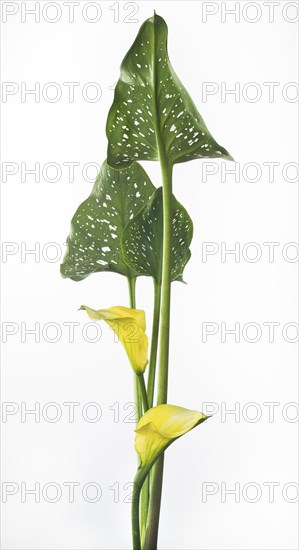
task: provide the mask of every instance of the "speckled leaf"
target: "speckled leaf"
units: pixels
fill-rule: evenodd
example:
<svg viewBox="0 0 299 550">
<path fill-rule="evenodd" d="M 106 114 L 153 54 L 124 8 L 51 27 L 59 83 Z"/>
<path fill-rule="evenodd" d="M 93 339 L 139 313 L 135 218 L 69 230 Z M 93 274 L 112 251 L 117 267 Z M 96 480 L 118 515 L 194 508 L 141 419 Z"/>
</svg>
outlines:
<svg viewBox="0 0 299 550">
<path fill-rule="evenodd" d="M 78 208 L 71 222 L 71 231 L 67 241 L 68 248 L 61 269 L 61 276 L 79 281 L 96 272 L 111 271 L 130 277 L 132 276 L 132 270 L 126 265 L 120 249 L 120 240 L 122 232 L 127 223 L 131 220 L 146 203 L 156 189 L 141 166 L 137 162 L 125 170 L 115 170 L 104 162 L 94 185 L 91 195 Z"/>
<path fill-rule="evenodd" d="M 216 142 L 209 132 L 193 101 L 171 67 L 167 50 L 167 40 L 168 30 L 165 20 L 156 14 L 143 23 L 135 41 L 122 62 L 120 78 L 116 86 L 114 101 L 109 113 L 106 130 L 109 142 L 108 149 L 108 163 L 113 166 L 123 167 L 137 160 L 157 160 L 162 148 L 168 159 L 170 165 L 198 158 L 219 157 L 232 160 L 228 152 Z M 190 63 L 190 53 L 186 44 L 186 58 Z"/>
<path fill-rule="evenodd" d="M 148 202 L 142 209 L 128 224 L 124 230 L 121 242 L 122 251 L 126 262 L 130 267 L 141 275 L 148 275 L 154 277 L 159 283 L 161 280 L 162 256 L 163 222 L 163 205 L 162 188 L 157 189 Z M 183 270 L 191 255 L 189 247 L 193 236 L 193 224 L 191 219 L 184 207 L 173 197 L 172 252 L 172 270 L 171 272 L 172 280 L 182 280 Z"/>
</svg>

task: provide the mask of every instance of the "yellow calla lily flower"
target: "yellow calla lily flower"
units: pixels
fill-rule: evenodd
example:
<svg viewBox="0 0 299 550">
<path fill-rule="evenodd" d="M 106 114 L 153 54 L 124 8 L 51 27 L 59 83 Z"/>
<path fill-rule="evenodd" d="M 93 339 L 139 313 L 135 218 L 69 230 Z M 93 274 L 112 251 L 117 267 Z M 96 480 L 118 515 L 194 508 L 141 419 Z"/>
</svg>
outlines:
<svg viewBox="0 0 299 550">
<path fill-rule="evenodd" d="M 85 310 L 91 319 L 95 321 L 102 320 L 106 321 L 108 325 L 112 328 L 126 350 L 131 365 L 136 374 L 142 374 L 146 367 L 148 360 L 148 339 L 145 333 L 146 328 L 145 313 L 143 310 L 134 309 L 121 306 L 115 306 L 108 309 L 96 310 L 90 308 L 82 305 L 80 309 Z"/>
<path fill-rule="evenodd" d="M 209 417 L 200 412 L 168 404 L 163 404 L 150 409 L 142 416 L 137 425 L 136 429 L 135 448 L 140 457 L 142 468 L 153 463 L 164 450 L 175 440 L 185 434 L 208 418 Z"/>
</svg>

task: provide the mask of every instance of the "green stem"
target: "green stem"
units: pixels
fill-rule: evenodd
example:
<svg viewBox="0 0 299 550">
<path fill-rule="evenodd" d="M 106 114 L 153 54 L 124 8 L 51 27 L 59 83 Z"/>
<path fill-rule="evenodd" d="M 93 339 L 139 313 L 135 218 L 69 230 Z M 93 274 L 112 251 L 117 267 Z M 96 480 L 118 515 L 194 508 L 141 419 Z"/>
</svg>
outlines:
<svg viewBox="0 0 299 550">
<path fill-rule="evenodd" d="M 172 222 L 173 218 L 172 209 L 172 167 L 168 165 L 166 160 L 160 157 L 163 182 L 163 251 L 162 274 L 161 299 L 161 308 L 160 333 L 159 340 L 160 344 L 158 388 L 157 405 L 167 403 L 168 376 L 169 345 L 170 333 L 170 312 L 171 290 L 171 274 L 172 244 Z"/>
<path fill-rule="evenodd" d="M 152 327 L 151 348 L 149 366 L 148 382 L 147 387 L 148 400 L 149 408 L 153 407 L 154 390 L 155 384 L 156 364 L 157 360 L 158 338 L 159 333 L 160 313 L 161 291 L 161 284 L 154 279 L 154 304 L 153 323 Z"/>
<path fill-rule="evenodd" d="M 154 465 L 157 460 L 163 459 L 164 452 L 163 450 L 158 458 L 156 458 L 145 466 L 143 467 L 140 465 L 138 469 L 133 483 L 132 506 L 132 523 L 133 545 L 133 550 L 140 550 L 144 548 L 140 535 L 139 508 L 140 494 L 141 494 L 145 484 L 149 477 L 149 474 Z M 150 550 L 154 550 L 154 546 L 153 548 Z M 164 450 L 166 449 L 167 445 Z"/>
<path fill-rule="evenodd" d="M 138 377 L 134 372 L 134 397 L 136 412 L 136 422 L 138 422 L 142 415 L 142 406 L 140 389 L 139 384 Z M 130 307 L 135 310 L 136 306 L 136 277 L 128 277 L 128 281 L 130 300 Z"/>
<path fill-rule="evenodd" d="M 132 503 L 132 530 L 133 546 L 133 550 L 141 550 L 140 528 L 139 519 L 139 510 L 140 492 L 142 486 L 138 478 L 138 471 L 134 480 L 133 486 Z"/>
<path fill-rule="evenodd" d="M 132 528 L 133 546 L 133 550 L 141 550 L 142 547 L 141 543 L 140 532 L 139 511 L 140 493 L 145 480 L 150 469 L 151 465 L 144 469 L 138 468 L 133 484 L 132 505 Z"/>
<path fill-rule="evenodd" d="M 155 382 L 156 365 L 157 359 L 158 339 L 160 316 L 161 285 L 161 284 L 154 279 L 154 305 L 153 320 L 151 340 L 151 346 L 147 390 L 148 408 L 153 407 L 153 402 Z M 141 493 L 140 507 L 141 539 L 141 545 L 143 549 L 145 539 L 150 493 L 150 483 L 151 475 L 150 472 L 145 480 Z"/>
<path fill-rule="evenodd" d="M 136 277 L 128 277 L 128 281 L 130 300 L 130 306 L 133 310 L 134 309 L 136 308 Z"/>
<path fill-rule="evenodd" d="M 147 523 L 145 539 L 144 550 L 157 550 L 159 524 L 162 492 L 164 461 L 164 454 L 162 454 L 154 465 L 150 474 L 151 483 L 150 486 L 150 500 L 147 519 Z"/>
<path fill-rule="evenodd" d="M 139 374 L 141 375 L 138 375 L 139 386 L 141 394 L 143 406 L 143 411 L 144 413 L 149 409 L 148 398 L 145 383 L 143 374 Z"/>
<path fill-rule="evenodd" d="M 140 538 L 140 526 L 141 524 L 142 536 L 144 540 L 147 519 L 149 499 L 149 477 L 144 482 L 141 494 L 140 513 L 139 510 L 140 492 L 138 495 L 138 504 L 133 503 L 132 508 L 132 513 L 134 517 L 134 522 L 138 522 L 139 540 Z M 144 412 L 149 409 L 147 394 L 143 374 L 137 376 L 134 372 L 134 391 L 137 422 L 138 422 L 142 415 L 142 402 L 143 404 Z M 130 298 L 130 307 L 136 309 L 136 295 L 135 291 L 136 283 L 136 278 L 128 278 Z M 139 542 L 138 550 L 140 550 L 141 546 Z"/>
<path fill-rule="evenodd" d="M 161 299 L 160 333 L 159 336 L 159 367 L 158 388 L 157 405 L 162 404 L 167 402 L 168 371 L 169 349 L 170 317 L 171 284 L 172 226 L 172 167 L 168 164 L 166 156 L 162 147 L 159 147 L 160 159 L 163 183 L 163 251 L 162 274 Z M 144 550 L 155 550 L 157 546 L 159 522 L 162 492 L 164 458 L 163 454 L 154 466 L 151 476 L 152 478 L 150 490 L 150 500 Z"/>
<path fill-rule="evenodd" d="M 148 515 L 148 511 L 150 492 L 150 473 L 149 473 L 145 480 L 141 491 L 140 502 L 140 519 L 141 541 L 141 548 L 144 548 L 144 543 L 146 532 L 147 519 Z"/>
</svg>

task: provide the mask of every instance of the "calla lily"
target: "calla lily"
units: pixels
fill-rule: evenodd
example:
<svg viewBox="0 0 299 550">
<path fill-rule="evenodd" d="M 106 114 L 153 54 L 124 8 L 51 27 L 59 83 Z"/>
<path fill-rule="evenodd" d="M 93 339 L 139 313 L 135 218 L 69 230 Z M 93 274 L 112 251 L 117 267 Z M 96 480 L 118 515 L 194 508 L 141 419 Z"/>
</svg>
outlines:
<svg viewBox="0 0 299 550">
<path fill-rule="evenodd" d="M 164 450 L 174 441 L 207 419 L 209 417 L 200 412 L 168 404 L 162 404 L 150 409 L 142 416 L 137 425 L 136 429 L 135 448 L 140 457 L 142 468 L 152 465 Z"/>
<path fill-rule="evenodd" d="M 148 345 L 148 339 L 145 333 L 146 328 L 145 313 L 143 310 L 134 309 L 121 306 L 115 306 L 108 309 L 96 310 L 90 308 L 82 305 L 80 309 L 84 309 L 93 321 L 104 320 L 114 331 L 123 345 L 126 351 L 133 370 L 139 375 L 143 373 L 147 365 Z"/>
</svg>

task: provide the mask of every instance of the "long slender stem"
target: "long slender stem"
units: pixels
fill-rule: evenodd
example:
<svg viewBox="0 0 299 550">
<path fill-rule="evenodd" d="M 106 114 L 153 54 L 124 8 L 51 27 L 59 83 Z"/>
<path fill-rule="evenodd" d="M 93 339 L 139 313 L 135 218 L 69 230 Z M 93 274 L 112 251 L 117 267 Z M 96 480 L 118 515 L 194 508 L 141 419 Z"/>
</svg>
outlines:
<svg viewBox="0 0 299 550">
<path fill-rule="evenodd" d="M 154 305 L 153 320 L 151 340 L 151 345 L 148 380 L 147 387 L 147 408 L 151 408 L 153 405 L 155 383 L 156 365 L 157 360 L 158 340 L 160 316 L 161 286 L 154 278 Z M 145 481 L 141 492 L 140 505 L 141 542 L 141 547 L 143 548 L 145 539 L 150 493 L 151 472 L 150 471 Z"/>
<path fill-rule="evenodd" d="M 159 369 L 158 388 L 157 405 L 167 403 L 168 375 L 169 346 L 170 332 L 170 312 L 171 290 L 171 274 L 172 244 L 172 223 L 173 219 L 172 210 L 172 167 L 169 166 L 164 156 L 160 156 L 163 184 L 163 251 L 162 274 L 161 299 L 161 321 L 160 330 Z"/>
<path fill-rule="evenodd" d="M 139 384 L 142 400 L 143 405 L 143 409 L 144 413 L 149 409 L 148 398 L 145 383 L 143 374 L 139 374 L 138 377 Z"/>
<path fill-rule="evenodd" d="M 150 472 L 146 478 L 143 485 L 141 492 L 140 501 L 140 508 L 139 515 L 140 519 L 141 541 L 141 548 L 144 548 L 144 543 L 146 532 L 147 519 L 148 515 L 148 510 L 150 494 Z"/>
<path fill-rule="evenodd" d="M 143 484 L 140 498 L 140 489 L 138 493 L 137 501 L 132 503 L 132 517 L 133 525 L 135 525 L 136 536 L 135 545 L 139 536 L 139 542 L 136 548 L 140 550 L 141 546 L 140 537 L 140 525 L 141 527 L 142 540 L 144 539 L 147 519 L 149 500 L 149 478 L 147 478 Z M 137 423 L 142 415 L 142 403 L 144 412 L 149 409 L 147 394 L 143 374 L 137 376 L 134 372 L 134 392 L 136 411 Z M 130 307 L 136 309 L 136 295 L 135 291 L 136 285 L 136 278 L 128 278 L 129 291 L 130 297 Z M 133 531 L 133 541 L 134 539 L 134 529 Z M 139 501 L 140 503 L 140 511 L 139 508 Z M 137 528 L 137 523 L 138 525 L 138 531 Z"/>
<path fill-rule="evenodd" d="M 149 408 L 153 407 L 154 392 L 155 382 L 156 368 L 158 345 L 158 341 L 160 318 L 160 313 L 161 291 L 161 284 L 154 279 L 154 304 L 153 323 L 152 327 L 151 348 L 149 366 L 148 382 L 147 387 L 148 400 Z"/>
<path fill-rule="evenodd" d="M 151 467 L 151 464 L 145 469 L 138 468 L 133 484 L 132 505 L 132 528 L 133 546 L 133 550 L 141 550 L 142 547 L 141 542 L 140 533 L 139 510 L 140 494 L 143 487 L 144 482 Z"/>
<path fill-rule="evenodd" d="M 142 409 L 141 394 L 139 384 L 138 377 L 134 372 L 134 397 L 136 412 L 136 422 L 138 422 L 142 415 Z M 130 307 L 134 309 L 136 308 L 136 277 L 128 277 L 128 281 L 130 300 Z"/>
<path fill-rule="evenodd" d="M 156 459 L 154 461 L 150 462 L 145 466 L 143 467 L 140 465 L 137 471 L 134 481 L 133 485 L 132 504 L 132 523 L 133 545 L 133 550 L 140 550 L 144 548 L 140 536 L 139 508 L 140 495 L 148 478 L 150 472 Z M 162 453 L 158 459 L 163 458 L 163 450 Z"/>
<path fill-rule="evenodd" d="M 141 538 L 141 544 L 140 548 L 142 548 L 144 542 L 146 530 L 148 511 L 150 492 L 150 475 L 149 473 L 145 480 L 141 491 L 140 502 L 139 518 L 140 522 Z M 143 409 L 144 413 L 149 409 L 148 398 L 144 378 L 143 374 L 138 376 L 140 385 L 140 389 L 142 397 Z"/>
<path fill-rule="evenodd" d="M 128 281 L 130 300 L 130 306 L 133 310 L 134 309 L 136 308 L 136 277 L 128 277 Z"/>
<path fill-rule="evenodd" d="M 138 470 L 134 480 L 133 486 L 132 503 L 132 530 L 133 546 L 133 550 L 141 550 L 140 526 L 139 519 L 139 510 L 140 494 L 142 485 L 139 478 L 139 473 Z"/>
<path fill-rule="evenodd" d="M 166 156 L 162 147 L 159 148 L 160 159 L 163 183 L 163 252 L 162 275 L 161 300 L 160 332 L 159 337 L 159 367 L 158 388 L 157 405 L 162 404 L 167 402 L 168 371 L 169 349 L 170 321 L 171 281 L 172 229 L 172 167 L 168 164 Z M 155 550 L 157 546 L 159 522 L 162 492 L 164 459 L 163 454 L 158 460 L 153 469 L 150 491 L 150 500 L 144 550 Z"/>
<path fill-rule="evenodd" d="M 164 454 L 162 454 L 153 467 L 150 473 L 151 482 L 150 487 L 150 501 L 148 513 L 145 539 L 144 550 L 157 550 L 159 524 L 163 481 L 164 458 Z"/>
</svg>

